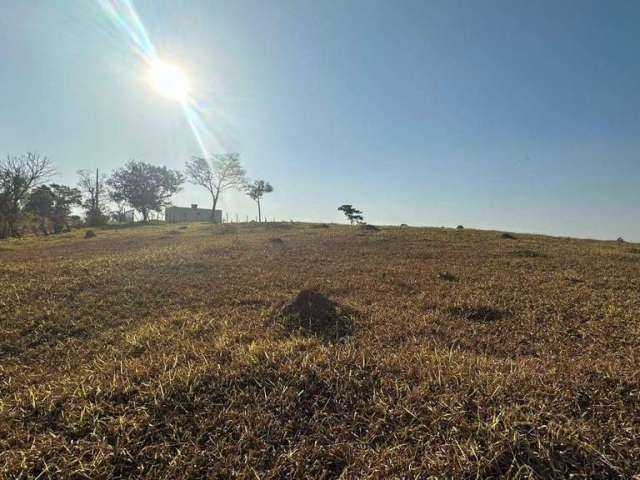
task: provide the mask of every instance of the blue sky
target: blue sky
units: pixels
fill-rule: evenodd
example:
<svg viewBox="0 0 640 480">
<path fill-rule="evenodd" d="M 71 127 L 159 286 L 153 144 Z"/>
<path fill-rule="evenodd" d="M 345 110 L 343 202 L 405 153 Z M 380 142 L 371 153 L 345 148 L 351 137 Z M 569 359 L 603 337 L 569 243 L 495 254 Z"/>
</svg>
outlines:
<svg viewBox="0 0 640 480">
<path fill-rule="evenodd" d="M 314 1 L 199 1 L 141 0 L 134 3 L 149 36 L 161 56 L 180 64 L 189 74 L 193 92 L 211 132 L 207 147 L 210 151 L 239 151 L 250 177 L 270 180 L 276 191 L 264 199 L 267 218 L 324 221 L 342 220 L 335 208 L 349 202 L 362 209 L 370 223 L 474 227 L 588 237 L 640 239 L 640 2 L 634 1 Z M 144 79 L 145 69 L 126 37 L 90 0 L 0 0 L 0 150 L 3 155 L 36 150 L 51 157 L 59 171 L 58 181 L 75 183 L 78 168 L 113 170 L 132 158 L 179 169 L 200 150 L 178 104 L 155 93 Z M 225 195 L 221 207 L 233 217 L 256 216 L 254 204 L 242 194 Z M 210 205 L 205 191 L 187 184 L 174 203 Z"/>
</svg>

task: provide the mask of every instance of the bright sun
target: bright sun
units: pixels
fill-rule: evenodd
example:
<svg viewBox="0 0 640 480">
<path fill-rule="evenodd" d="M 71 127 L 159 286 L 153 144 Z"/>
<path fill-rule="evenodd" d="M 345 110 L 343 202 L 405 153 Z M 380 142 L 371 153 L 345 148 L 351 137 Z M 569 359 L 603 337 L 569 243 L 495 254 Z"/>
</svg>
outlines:
<svg viewBox="0 0 640 480">
<path fill-rule="evenodd" d="M 152 87 L 160 94 L 171 99 L 182 102 L 188 98 L 189 88 L 189 83 L 185 72 L 177 65 L 161 61 L 156 61 L 151 66 L 149 72 L 149 81 Z"/>
</svg>

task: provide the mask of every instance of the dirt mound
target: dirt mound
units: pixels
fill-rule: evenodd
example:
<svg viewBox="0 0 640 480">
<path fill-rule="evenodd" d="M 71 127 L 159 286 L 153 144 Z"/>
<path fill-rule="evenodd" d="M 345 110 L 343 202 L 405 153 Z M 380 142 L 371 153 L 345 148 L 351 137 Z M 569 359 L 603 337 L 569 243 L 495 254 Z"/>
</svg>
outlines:
<svg viewBox="0 0 640 480">
<path fill-rule="evenodd" d="M 284 320 L 284 326 L 289 333 L 299 333 L 316 336 L 331 340 L 336 340 L 352 333 L 353 329 L 352 321 L 345 316 L 347 309 L 340 307 L 320 292 L 313 290 L 303 290 L 289 303 L 284 306 L 279 313 L 279 317 Z"/>
<path fill-rule="evenodd" d="M 526 249 L 518 249 L 510 252 L 510 255 L 515 257 L 528 258 L 535 258 L 540 257 L 543 255 L 538 252 L 532 250 Z"/>
<path fill-rule="evenodd" d="M 439 272 L 438 274 L 438 279 L 454 282 L 458 280 L 456 276 L 449 272 L 445 271 L 443 272 Z"/>
<path fill-rule="evenodd" d="M 472 321 L 477 322 L 491 322 L 499 320 L 508 316 L 508 313 L 489 306 L 473 307 L 469 306 L 448 307 L 447 312 L 452 315 Z"/>
</svg>

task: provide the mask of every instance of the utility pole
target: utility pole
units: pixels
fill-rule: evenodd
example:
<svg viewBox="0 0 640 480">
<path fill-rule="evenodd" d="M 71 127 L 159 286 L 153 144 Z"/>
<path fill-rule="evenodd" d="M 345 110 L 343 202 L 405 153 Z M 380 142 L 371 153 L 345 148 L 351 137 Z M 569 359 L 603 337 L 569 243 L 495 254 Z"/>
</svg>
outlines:
<svg viewBox="0 0 640 480">
<path fill-rule="evenodd" d="M 96 170 L 96 182 L 94 208 L 94 215 L 97 217 L 99 209 L 99 184 L 99 171 L 97 167 Z"/>
</svg>

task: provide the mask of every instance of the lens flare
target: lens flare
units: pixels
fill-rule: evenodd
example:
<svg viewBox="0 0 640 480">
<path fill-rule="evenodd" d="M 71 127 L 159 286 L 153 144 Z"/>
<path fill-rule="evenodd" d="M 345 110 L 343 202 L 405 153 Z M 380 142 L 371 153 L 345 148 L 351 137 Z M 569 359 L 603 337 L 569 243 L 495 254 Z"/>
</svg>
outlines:
<svg viewBox="0 0 640 480">
<path fill-rule="evenodd" d="M 203 139 L 215 137 L 208 127 L 203 114 L 202 106 L 199 106 L 190 93 L 190 87 L 187 75 L 179 66 L 161 60 L 132 1 L 133 0 L 96 0 L 102 11 L 108 18 L 113 29 L 126 39 L 131 52 L 137 55 L 143 62 L 148 70 L 147 79 L 155 91 L 166 97 L 177 101 L 182 108 L 185 118 L 204 157 L 210 156 Z"/>
<path fill-rule="evenodd" d="M 157 61 L 151 64 L 148 77 L 149 82 L 155 91 L 166 97 L 180 102 L 184 102 L 188 99 L 189 93 L 189 83 L 185 72 L 177 65 L 161 61 Z"/>
</svg>

